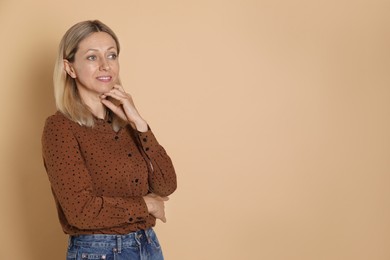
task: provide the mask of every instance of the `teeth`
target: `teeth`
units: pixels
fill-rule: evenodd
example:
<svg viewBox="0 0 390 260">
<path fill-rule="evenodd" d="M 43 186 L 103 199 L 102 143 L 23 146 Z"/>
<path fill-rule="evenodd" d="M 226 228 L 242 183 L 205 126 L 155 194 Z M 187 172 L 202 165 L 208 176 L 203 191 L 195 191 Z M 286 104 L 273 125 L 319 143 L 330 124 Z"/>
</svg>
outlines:
<svg viewBox="0 0 390 260">
<path fill-rule="evenodd" d="M 111 77 L 98 77 L 98 79 L 107 80 L 111 79 L 109 78 Z"/>
</svg>

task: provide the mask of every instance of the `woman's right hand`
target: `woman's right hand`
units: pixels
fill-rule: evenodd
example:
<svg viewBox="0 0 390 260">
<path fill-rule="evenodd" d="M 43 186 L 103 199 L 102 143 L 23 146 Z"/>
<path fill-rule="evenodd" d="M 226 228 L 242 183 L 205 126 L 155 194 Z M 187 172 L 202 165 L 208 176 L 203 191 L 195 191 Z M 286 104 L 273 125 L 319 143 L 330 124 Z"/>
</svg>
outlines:
<svg viewBox="0 0 390 260">
<path fill-rule="evenodd" d="M 161 197 L 153 193 L 151 193 L 143 197 L 148 209 L 148 212 L 158 219 L 165 223 L 166 222 L 165 211 L 165 207 L 164 203 L 170 199 L 167 197 Z"/>
</svg>

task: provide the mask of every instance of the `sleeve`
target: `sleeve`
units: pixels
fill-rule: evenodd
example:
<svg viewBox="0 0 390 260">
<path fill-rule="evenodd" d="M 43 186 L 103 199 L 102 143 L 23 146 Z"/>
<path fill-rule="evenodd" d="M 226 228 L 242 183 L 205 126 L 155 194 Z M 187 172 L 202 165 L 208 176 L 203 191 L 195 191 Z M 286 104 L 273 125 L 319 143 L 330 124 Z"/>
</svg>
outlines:
<svg viewBox="0 0 390 260">
<path fill-rule="evenodd" d="M 176 190 L 177 186 L 177 179 L 174 167 L 170 158 L 163 147 L 159 144 L 156 138 L 148 125 L 148 132 L 142 132 L 136 131 L 138 137 L 141 150 L 143 151 L 149 161 L 151 167 L 151 171 L 148 178 L 150 191 L 160 196 L 167 196 L 171 194 Z"/>
<path fill-rule="evenodd" d="M 147 207 L 142 197 L 113 197 L 97 196 L 94 191 L 90 175 L 86 167 L 76 138 L 75 138 L 70 126 L 71 122 L 67 119 L 59 119 L 54 116 L 47 119 L 44 129 L 42 139 L 42 150 L 44 163 L 54 195 L 69 224 L 79 229 L 88 230 L 116 227 L 143 220 L 149 215 Z"/>
</svg>

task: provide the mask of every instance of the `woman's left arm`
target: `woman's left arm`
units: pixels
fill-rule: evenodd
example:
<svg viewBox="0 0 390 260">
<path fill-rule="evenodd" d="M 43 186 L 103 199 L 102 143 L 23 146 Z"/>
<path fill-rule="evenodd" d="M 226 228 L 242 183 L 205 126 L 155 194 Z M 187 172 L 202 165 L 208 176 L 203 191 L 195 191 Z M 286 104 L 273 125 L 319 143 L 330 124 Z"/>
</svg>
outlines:
<svg viewBox="0 0 390 260">
<path fill-rule="evenodd" d="M 148 177 L 150 190 L 151 192 L 163 197 L 167 196 L 171 194 L 176 190 L 177 186 L 177 180 L 175 170 L 171 160 L 165 150 L 158 142 L 150 128 L 148 127 L 148 132 L 141 132 L 137 131 L 137 135 L 139 140 L 140 149 L 143 151 L 147 158 L 150 163 L 151 170 Z"/>
<path fill-rule="evenodd" d="M 162 146 L 158 142 L 144 119 L 140 115 L 134 104 L 134 103 L 130 94 L 126 93 L 122 86 L 116 84 L 111 91 L 102 95 L 102 103 L 122 119 L 130 123 L 137 137 L 140 148 L 149 161 L 151 170 L 149 174 L 149 183 L 150 191 L 162 197 L 172 194 L 177 188 L 176 174 L 171 160 Z M 120 105 L 116 105 L 107 99 L 108 96 L 118 101 Z"/>
</svg>

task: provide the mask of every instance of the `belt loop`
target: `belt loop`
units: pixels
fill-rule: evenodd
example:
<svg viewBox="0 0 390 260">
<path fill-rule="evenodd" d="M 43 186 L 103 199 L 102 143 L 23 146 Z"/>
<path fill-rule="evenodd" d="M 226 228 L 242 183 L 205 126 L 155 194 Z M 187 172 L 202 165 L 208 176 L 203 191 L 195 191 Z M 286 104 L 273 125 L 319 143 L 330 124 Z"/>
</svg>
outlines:
<svg viewBox="0 0 390 260">
<path fill-rule="evenodd" d="M 72 246 L 72 236 L 69 236 L 68 241 L 68 248 L 69 250 Z"/>
<path fill-rule="evenodd" d="M 146 230 L 144 230 L 144 232 L 148 242 L 148 244 L 151 244 L 151 241 L 150 236 L 148 231 L 150 230 L 148 229 Z"/>
<path fill-rule="evenodd" d="M 117 251 L 120 255 L 121 252 L 122 244 L 122 239 L 121 235 L 118 235 L 116 236 L 117 240 Z"/>
</svg>

